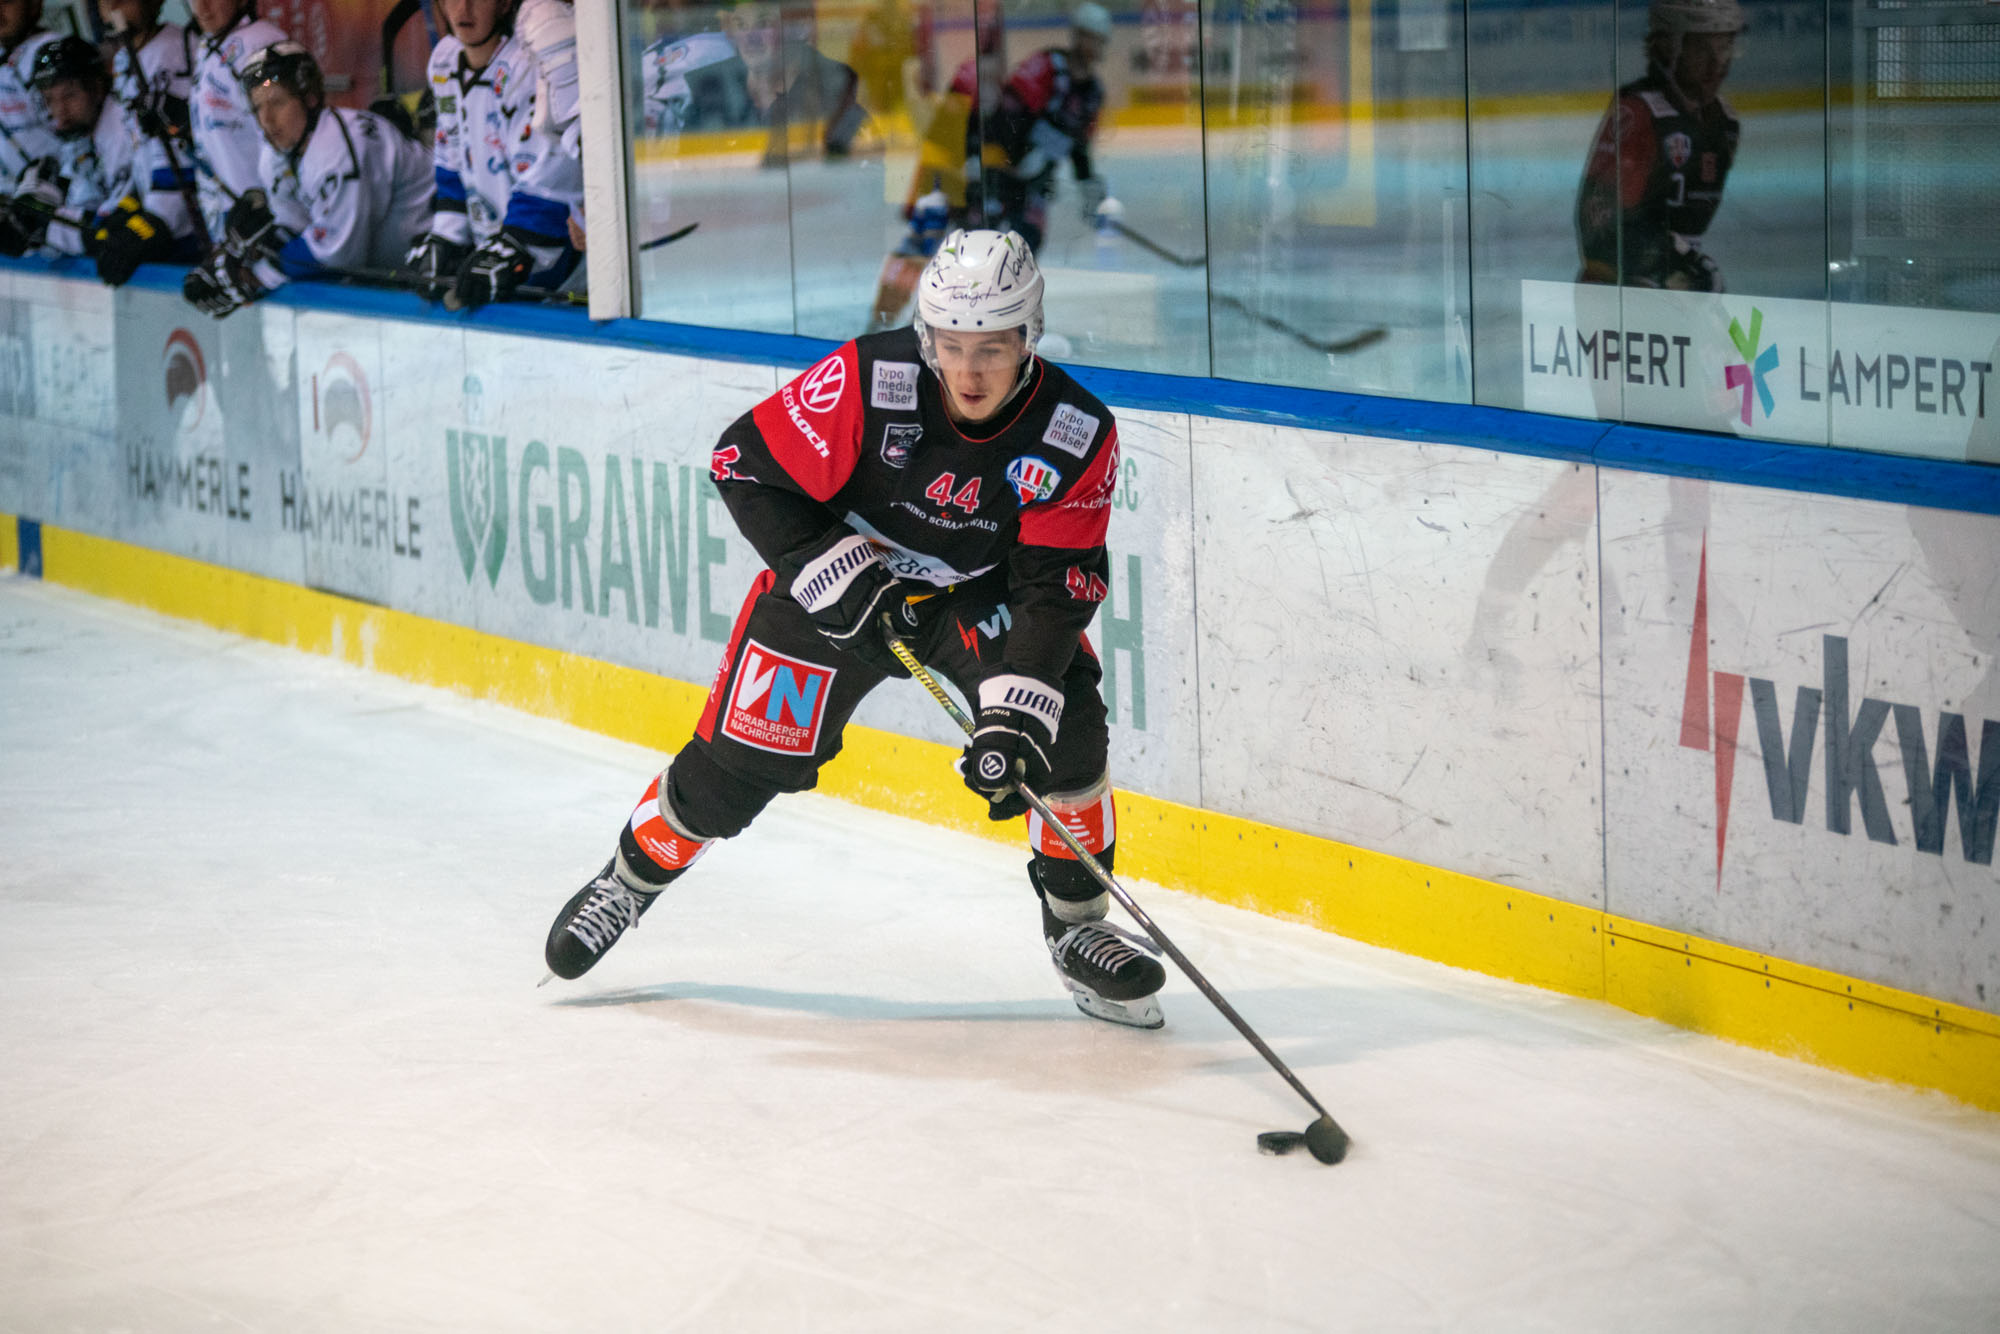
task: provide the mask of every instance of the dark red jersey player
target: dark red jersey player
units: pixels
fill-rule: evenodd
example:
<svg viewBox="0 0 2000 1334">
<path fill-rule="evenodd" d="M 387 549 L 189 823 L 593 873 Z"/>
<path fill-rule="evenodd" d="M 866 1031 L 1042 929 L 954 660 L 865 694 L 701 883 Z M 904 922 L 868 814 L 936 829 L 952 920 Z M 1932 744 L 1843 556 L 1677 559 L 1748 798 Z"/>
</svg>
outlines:
<svg viewBox="0 0 2000 1334">
<path fill-rule="evenodd" d="M 1108 867 L 1117 837 L 1099 664 L 1083 634 L 1107 591 L 1105 539 L 1120 450 L 1111 411 L 1034 350 L 1042 328 L 1042 279 L 1028 245 L 1016 232 L 953 232 L 919 277 L 916 326 L 862 337 L 841 347 L 728 427 L 713 452 L 712 478 L 742 532 L 767 565 L 744 603 L 694 735 L 650 787 L 620 833 L 616 855 L 559 913 L 546 945 L 549 969 L 566 979 L 582 975 L 715 840 L 740 834 L 777 794 L 811 789 L 862 698 L 903 669 L 885 644 L 883 616 L 920 659 L 976 703 L 977 729 L 958 766 L 994 819 L 1026 818 L 1045 940 L 1059 973 L 1086 1014 L 1139 1027 L 1159 1027 L 1160 964 L 1105 920 L 1109 896 L 1027 808 L 1012 784 L 1020 776 Z"/>
</svg>

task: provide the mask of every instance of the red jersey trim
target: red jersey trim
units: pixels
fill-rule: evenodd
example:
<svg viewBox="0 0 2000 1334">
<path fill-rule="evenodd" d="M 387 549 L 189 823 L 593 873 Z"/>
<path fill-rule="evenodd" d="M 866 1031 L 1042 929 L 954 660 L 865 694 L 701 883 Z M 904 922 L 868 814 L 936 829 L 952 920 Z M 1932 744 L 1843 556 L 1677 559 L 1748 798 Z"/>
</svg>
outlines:
<svg viewBox="0 0 2000 1334">
<path fill-rule="evenodd" d="M 774 461 L 807 495 L 826 503 L 850 478 L 860 455 L 864 405 L 856 346 L 851 340 L 753 408 L 752 418 Z"/>
</svg>

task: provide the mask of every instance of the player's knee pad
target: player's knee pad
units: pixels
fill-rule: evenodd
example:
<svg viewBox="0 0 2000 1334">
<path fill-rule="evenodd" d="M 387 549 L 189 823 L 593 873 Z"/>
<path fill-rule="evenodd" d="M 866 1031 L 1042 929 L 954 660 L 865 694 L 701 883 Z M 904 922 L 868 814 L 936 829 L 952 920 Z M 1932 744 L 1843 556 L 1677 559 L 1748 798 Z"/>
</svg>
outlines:
<svg viewBox="0 0 2000 1334">
<path fill-rule="evenodd" d="M 641 888 L 658 889 L 689 868 L 711 842 L 692 833 L 673 812 L 671 802 L 661 797 L 667 775 L 663 773 L 651 782 L 620 834 L 617 855 L 618 868 L 624 880 Z"/>
<path fill-rule="evenodd" d="M 1108 893 L 1036 811 L 1028 815 L 1028 831 L 1034 855 L 1030 868 L 1032 881 L 1056 916 L 1071 923 L 1099 920 L 1108 912 Z M 1113 868 L 1116 831 L 1115 802 L 1107 772 L 1083 790 L 1048 794 L 1044 799 L 1052 813 L 1107 872 Z"/>
<path fill-rule="evenodd" d="M 664 776 L 666 798 L 678 825 L 692 836 L 704 840 L 734 837 L 751 823 L 779 790 L 738 776 L 718 765 L 705 748 L 696 743 L 683 748 L 675 757 Z"/>
</svg>

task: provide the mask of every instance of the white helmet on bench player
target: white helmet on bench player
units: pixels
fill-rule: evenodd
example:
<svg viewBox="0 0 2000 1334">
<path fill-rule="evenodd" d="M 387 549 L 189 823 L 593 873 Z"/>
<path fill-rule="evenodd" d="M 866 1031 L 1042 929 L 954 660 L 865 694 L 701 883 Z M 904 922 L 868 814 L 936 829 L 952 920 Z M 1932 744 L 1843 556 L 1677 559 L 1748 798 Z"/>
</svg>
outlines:
<svg viewBox="0 0 2000 1334">
<path fill-rule="evenodd" d="M 915 324 L 925 365 L 938 372 L 932 332 L 942 330 L 976 333 L 1020 329 L 1023 337 L 1022 362 L 1032 357 L 1043 328 L 1043 280 L 1031 249 L 1017 232 L 955 230 L 941 244 L 919 277 Z"/>
</svg>

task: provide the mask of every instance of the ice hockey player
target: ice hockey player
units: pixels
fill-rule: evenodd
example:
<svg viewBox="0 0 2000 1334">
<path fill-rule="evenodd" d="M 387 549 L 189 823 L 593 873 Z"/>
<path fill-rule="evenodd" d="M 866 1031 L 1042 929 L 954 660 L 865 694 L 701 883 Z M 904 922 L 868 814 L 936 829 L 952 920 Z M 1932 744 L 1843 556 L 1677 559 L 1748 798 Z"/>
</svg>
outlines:
<svg viewBox="0 0 2000 1334">
<path fill-rule="evenodd" d="M 206 241 L 191 146 L 191 102 L 197 45 L 194 34 L 177 23 L 161 21 L 162 0 L 97 0 L 105 33 L 114 43 L 112 95 L 128 110 L 143 140 L 138 168 L 155 188 L 175 190 L 183 195 L 197 224 L 198 240 Z"/>
<path fill-rule="evenodd" d="M 968 139 L 968 159 L 983 158 L 985 165 L 980 174 L 981 205 L 987 226 L 1018 231 L 1038 251 L 1045 235 L 1048 202 L 1055 192 L 1058 164 L 1067 157 L 1076 179 L 1084 221 L 1092 224 L 1109 196 L 1105 180 L 1093 170 L 1091 150 L 1105 94 L 1095 72 L 1109 42 L 1112 28 L 1110 13 L 1094 0 L 1085 0 L 1072 11 L 1069 47 L 1041 49 L 1023 61 L 1007 79 L 995 111 L 976 120 Z M 1006 165 L 993 165 L 995 148 Z"/>
<path fill-rule="evenodd" d="M 58 143 L 41 98 L 34 93 L 31 82 L 33 64 L 41 49 L 58 35 L 40 27 L 43 8 L 42 0 L 0 0 L 0 193 L 11 195 L 19 190 L 21 178 L 31 165 L 55 155 Z"/>
<path fill-rule="evenodd" d="M 583 203 L 581 160 L 566 149 L 553 121 L 538 129 L 537 90 L 543 80 L 536 53 L 514 34 L 516 0 L 441 0 L 439 7 L 449 29 L 432 51 L 427 74 L 437 111 L 434 152 L 435 206 L 429 230 L 409 251 L 404 261 L 422 293 L 456 307 L 474 307 L 506 299 L 523 285 L 557 288 L 569 279 L 581 258 L 569 235 L 570 222 Z"/>
<path fill-rule="evenodd" d="M 546 943 L 546 963 L 558 977 L 580 977 L 716 839 L 740 834 L 777 794 L 811 789 L 860 700 L 888 678 L 907 675 L 886 645 L 883 616 L 915 654 L 976 703 L 977 727 L 958 769 L 996 821 L 1028 814 L 1012 783 L 1018 775 L 1107 866 L 1116 836 L 1099 663 L 1082 635 L 1106 592 L 1106 533 L 1120 450 L 1111 412 L 1061 370 L 1037 357 L 1044 279 L 1020 235 L 961 230 L 946 239 L 919 279 L 916 325 L 850 341 L 729 426 L 713 452 L 711 474 L 738 527 L 767 564 L 744 603 L 695 734 L 641 797 L 608 864 L 560 910 Z M 1159 1027 L 1162 967 L 1134 938 L 1104 922 L 1109 897 L 1051 833 L 1029 816 L 1030 880 L 1040 898 L 1043 935 L 1057 969 L 1085 1013 L 1138 1027 Z"/>
<path fill-rule="evenodd" d="M 322 270 L 392 269 L 430 221 L 434 174 L 429 152 L 374 112 L 327 106 L 322 70 L 301 44 L 288 40 L 245 57 L 242 76 L 267 143 L 260 161 L 260 189 L 245 192 L 227 214 L 225 242 L 183 280 L 188 301 L 219 318 L 294 278 Z M 305 216 L 304 229 L 295 232 L 278 222 L 277 213 Z"/>
<path fill-rule="evenodd" d="M 1744 15 L 1737 0 L 1654 0 L 1649 9 L 1646 75 L 1621 87 L 1594 140 L 1579 191 L 1575 220 L 1583 268 L 1578 281 L 1702 292 L 1724 291 L 1721 269 L 1702 249 L 1701 239 L 1716 214 L 1739 141 L 1739 120 L 1718 91 L 1729 71 Z"/>
<path fill-rule="evenodd" d="M 94 45 L 80 38 L 66 36 L 41 46 L 31 76 L 31 85 L 46 104 L 59 142 L 55 156 L 32 165 L 0 217 L 0 252 L 17 255 L 37 245 L 58 253 L 87 256 L 95 260 L 100 278 L 113 286 L 125 283 L 141 263 L 191 258 L 193 225 L 184 200 L 175 190 L 157 188 L 140 169 L 141 140 L 129 113 L 110 94 L 110 73 Z"/>
<path fill-rule="evenodd" d="M 218 240 L 223 237 L 225 214 L 238 196 L 258 186 L 258 164 L 265 144 L 240 76 L 243 58 L 287 39 L 287 34 L 272 22 L 256 17 L 254 0 L 189 0 L 190 9 L 202 33 L 194 71 L 194 99 L 190 110 L 199 202 L 206 236 Z M 285 221 L 298 225 L 304 220 L 293 216 Z"/>
</svg>

